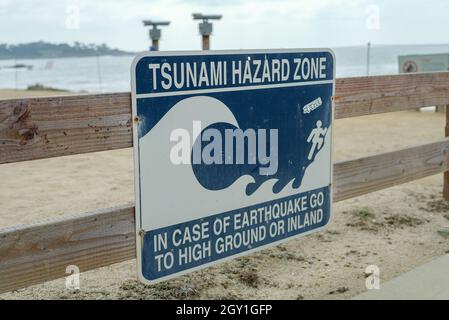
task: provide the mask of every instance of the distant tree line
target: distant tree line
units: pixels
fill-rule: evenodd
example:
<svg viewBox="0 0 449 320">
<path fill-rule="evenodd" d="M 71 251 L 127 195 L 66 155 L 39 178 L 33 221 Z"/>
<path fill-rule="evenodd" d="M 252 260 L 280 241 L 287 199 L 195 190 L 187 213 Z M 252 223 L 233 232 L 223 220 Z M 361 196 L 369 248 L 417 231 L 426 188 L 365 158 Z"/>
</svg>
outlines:
<svg viewBox="0 0 449 320">
<path fill-rule="evenodd" d="M 123 50 L 109 48 L 106 44 L 85 44 L 80 42 L 76 42 L 72 45 L 64 43 L 60 44 L 56 44 L 41 41 L 14 45 L 0 44 L 0 59 L 12 59 L 16 58 L 21 59 L 46 58 L 75 57 L 85 57 L 101 55 L 112 55 L 116 56 L 133 54 L 131 52 L 121 51 Z"/>
</svg>

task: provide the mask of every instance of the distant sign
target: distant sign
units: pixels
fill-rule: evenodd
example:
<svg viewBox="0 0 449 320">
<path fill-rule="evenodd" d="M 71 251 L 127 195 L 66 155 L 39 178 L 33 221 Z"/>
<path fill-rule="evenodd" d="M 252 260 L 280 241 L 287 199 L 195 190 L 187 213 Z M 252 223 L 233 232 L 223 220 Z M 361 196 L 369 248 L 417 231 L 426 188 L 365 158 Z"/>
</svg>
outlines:
<svg viewBox="0 0 449 320">
<path fill-rule="evenodd" d="M 415 55 L 399 56 L 399 73 L 427 72 L 447 71 L 449 68 L 449 54 L 423 54 L 419 55 Z"/>
<path fill-rule="evenodd" d="M 331 160 L 334 80 L 334 57 L 330 50 L 268 50 L 264 51 L 158 52 L 142 54 L 134 60 L 132 68 L 132 99 L 134 126 L 134 146 L 136 206 L 137 254 L 139 278 L 146 283 L 153 283 L 228 259 L 261 249 L 323 228 L 329 221 L 331 213 L 331 192 L 332 164 Z"/>
</svg>

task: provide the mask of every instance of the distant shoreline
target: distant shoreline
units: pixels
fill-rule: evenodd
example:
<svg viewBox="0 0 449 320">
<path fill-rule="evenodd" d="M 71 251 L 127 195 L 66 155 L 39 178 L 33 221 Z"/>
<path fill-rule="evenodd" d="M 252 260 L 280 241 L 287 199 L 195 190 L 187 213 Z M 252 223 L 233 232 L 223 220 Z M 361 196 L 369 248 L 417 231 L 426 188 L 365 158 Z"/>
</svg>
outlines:
<svg viewBox="0 0 449 320">
<path fill-rule="evenodd" d="M 128 53 L 124 54 L 110 54 L 94 55 L 64 56 L 49 56 L 27 57 L 0 57 L 0 61 L 11 60 L 44 60 L 61 59 L 80 58 L 109 57 L 119 57 L 134 56 L 138 53 Z"/>
<path fill-rule="evenodd" d="M 77 58 L 110 57 L 117 57 L 134 56 L 139 52 L 132 52 L 109 47 L 105 45 L 101 45 L 77 43 L 72 45 L 68 44 L 55 44 L 40 41 L 40 42 L 10 45 L 0 43 L 0 61 L 5 60 L 27 60 L 50 59 Z M 396 45 L 392 44 L 372 43 L 371 50 L 390 48 L 404 49 L 431 48 L 437 51 L 441 48 L 449 48 L 449 44 L 440 43 L 430 44 L 400 44 Z M 363 50 L 366 48 L 366 44 L 358 44 L 360 45 L 336 46 L 327 46 L 334 50 L 339 51 L 358 49 Z"/>
<path fill-rule="evenodd" d="M 50 43 L 42 41 L 18 44 L 0 44 L 0 60 L 29 59 L 45 59 L 68 58 L 94 57 L 99 56 L 126 56 L 133 55 L 134 53 L 115 48 L 111 48 L 104 44 L 87 44 L 79 42 L 75 42 L 73 45 L 65 43 Z"/>
</svg>

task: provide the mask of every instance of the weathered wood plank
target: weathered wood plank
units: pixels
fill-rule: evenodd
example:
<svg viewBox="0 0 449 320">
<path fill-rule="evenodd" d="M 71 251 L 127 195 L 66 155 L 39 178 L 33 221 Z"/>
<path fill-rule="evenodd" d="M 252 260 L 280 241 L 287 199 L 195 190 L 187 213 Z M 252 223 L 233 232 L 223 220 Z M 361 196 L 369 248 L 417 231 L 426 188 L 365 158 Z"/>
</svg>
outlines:
<svg viewBox="0 0 449 320">
<path fill-rule="evenodd" d="M 335 99 L 335 119 L 359 116 L 412 109 L 428 106 L 443 105 L 449 102 L 449 72 L 438 72 L 436 73 L 427 73 L 407 74 L 384 76 L 362 77 L 345 78 L 337 79 Z"/>
<path fill-rule="evenodd" d="M 111 209 L 106 209 L 80 215 L 66 216 L 30 226 L 21 226 L 0 230 L 0 292 L 5 292 L 65 276 L 66 266 L 75 265 L 79 267 L 81 272 L 135 258 L 134 213 L 133 205 L 126 205 Z"/>
<path fill-rule="evenodd" d="M 60 97 L 4 100 L 0 100 L 0 164 L 28 160 L 131 147 L 132 145 L 131 101 L 129 93 L 114 93 L 112 94 L 67 96 Z M 449 72 L 440 73 L 414 74 L 337 79 L 335 102 L 335 119 L 411 109 L 432 105 L 449 103 Z"/>
<path fill-rule="evenodd" d="M 0 100 L 0 163 L 4 163 L 45 158 L 91 152 L 115 149 L 128 147 L 132 145 L 132 130 L 130 102 L 130 93 L 116 93 L 114 94 L 63 96 L 59 97 L 4 100 Z"/>
<path fill-rule="evenodd" d="M 66 276 L 65 272 L 67 265 L 77 265 L 82 272 L 134 258 L 135 252 L 134 207 L 130 204 L 125 206 L 102 210 L 77 216 L 63 217 L 43 223 L 0 230 L 0 293 Z M 339 201 L 389 187 L 449 170 L 449 138 L 435 143 L 338 163 L 334 167 L 334 201 Z"/>
<path fill-rule="evenodd" d="M 396 151 L 348 161 L 339 162 L 334 165 L 334 200 L 339 201 L 376 191 L 443 172 L 449 170 L 449 138 L 438 142 L 404 149 Z"/>
</svg>

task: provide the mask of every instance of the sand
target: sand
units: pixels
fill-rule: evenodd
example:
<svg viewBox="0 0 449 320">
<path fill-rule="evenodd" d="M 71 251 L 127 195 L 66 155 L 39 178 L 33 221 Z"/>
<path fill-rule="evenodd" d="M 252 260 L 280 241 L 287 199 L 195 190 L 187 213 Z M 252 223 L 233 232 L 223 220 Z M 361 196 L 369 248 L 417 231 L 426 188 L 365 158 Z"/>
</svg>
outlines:
<svg viewBox="0 0 449 320">
<path fill-rule="evenodd" d="M 37 90 L 24 90 L 4 89 L 0 89 L 0 99 L 11 99 L 36 97 L 49 96 L 58 96 L 74 94 L 67 91 L 51 91 L 41 90 L 43 91 Z"/>
<path fill-rule="evenodd" d="M 349 298 L 365 291 L 365 267 L 375 263 L 380 269 L 381 283 L 449 252 L 449 239 L 438 231 L 449 227 L 449 203 L 442 200 L 442 174 L 334 204 L 334 217 L 327 230 L 288 242 L 282 245 L 190 274 L 155 286 L 143 286 L 136 281 L 134 260 L 80 274 L 81 288 L 77 293 L 66 290 L 64 279 L 54 281 L 1 295 L 0 299 L 172 299 L 176 298 L 199 299 L 336 299 Z M 134 200 L 133 183 L 132 149 L 110 151 L 10 164 L 0 165 L 0 179 L 7 182 L 0 185 L 0 227 L 32 222 L 53 216 L 113 206 Z M 336 161 L 374 154 L 412 145 L 434 141 L 443 137 L 444 114 L 410 111 L 335 121 L 334 131 L 334 157 Z"/>
</svg>

